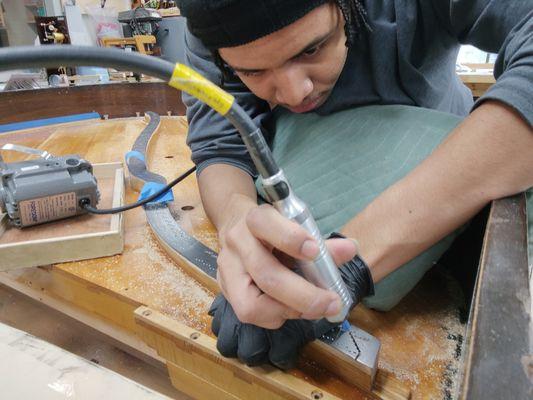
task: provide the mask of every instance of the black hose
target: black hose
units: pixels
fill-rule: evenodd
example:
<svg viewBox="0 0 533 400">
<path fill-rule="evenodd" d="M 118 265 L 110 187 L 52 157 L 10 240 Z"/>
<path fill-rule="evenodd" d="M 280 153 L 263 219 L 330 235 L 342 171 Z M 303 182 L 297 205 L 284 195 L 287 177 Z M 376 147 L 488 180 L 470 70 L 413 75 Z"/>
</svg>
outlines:
<svg viewBox="0 0 533 400">
<path fill-rule="evenodd" d="M 87 46 L 45 45 L 47 46 L 25 46 L 0 49 L 0 71 L 24 68 L 47 68 L 63 66 L 100 66 L 127 70 L 145 74 L 162 79 L 166 82 L 170 82 L 176 65 L 158 58 L 134 53 L 125 52 L 121 49 L 109 48 L 99 48 Z M 279 171 L 278 167 L 260 129 L 256 127 L 254 123 L 244 110 L 235 101 L 225 116 L 239 131 L 259 173 L 265 178 L 276 175 Z"/>
<path fill-rule="evenodd" d="M 142 200 L 136 202 L 125 206 L 108 209 L 99 209 L 92 207 L 89 203 L 89 199 L 84 198 L 80 202 L 80 206 L 88 212 L 94 214 L 114 214 L 130 210 L 137 207 L 144 205 L 154 200 L 169 190 L 178 183 L 182 181 L 196 170 L 196 167 L 193 167 L 172 181 L 164 187 L 158 191 Z"/>
<path fill-rule="evenodd" d="M 0 71 L 28 68 L 49 68 L 63 66 L 98 66 L 126 70 L 145 74 L 162 79 L 166 82 L 170 80 L 176 64 L 155 57 L 127 52 L 123 50 L 114 48 L 100 48 L 87 46 L 57 45 L 44 45 L 42 46 L 19 46 L 4 48 L 0 48 Z"/>
</svg>

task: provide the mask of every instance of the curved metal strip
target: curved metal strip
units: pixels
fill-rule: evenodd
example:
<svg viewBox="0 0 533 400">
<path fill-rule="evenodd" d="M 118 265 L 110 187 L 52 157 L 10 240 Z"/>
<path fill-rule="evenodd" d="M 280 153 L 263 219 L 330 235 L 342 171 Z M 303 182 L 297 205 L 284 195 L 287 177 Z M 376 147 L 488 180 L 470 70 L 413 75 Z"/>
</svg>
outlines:
<svg viewBox="0 0 533 400">
<path fill-rule="evenodd" d="M 185 268 L 211 290 L 218 290 L 216 283 L 216 263 L 217 253 L 201 243 L 185 232 L 175 220 L 166 204 L 157 203 L 151 204 L 144 205 L 148 224 L 159 241 L 172 258 Z M 162 176 L 148 170 L 146 163 L 147 148 L 150 141 L 160 124 L 160 115 L 149 111 L 144 114 L 149 117 L 150 121 L 137 138 L 133 145 L 132 150 L 141 154 L 143 158 L 133 157 L 127 158 L 126 163 L 131 175 L 143 182 L 155 182 L 166 184 L 167 180 Z"/>
</svg>

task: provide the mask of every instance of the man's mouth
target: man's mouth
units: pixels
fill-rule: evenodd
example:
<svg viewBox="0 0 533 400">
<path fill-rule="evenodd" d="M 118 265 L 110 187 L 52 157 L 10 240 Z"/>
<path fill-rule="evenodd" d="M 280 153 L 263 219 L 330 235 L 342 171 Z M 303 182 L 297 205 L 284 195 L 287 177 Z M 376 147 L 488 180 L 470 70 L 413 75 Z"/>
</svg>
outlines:
<svg viewBox="0 0 533 400">
<path fill-rule="evenodd" d="M 325 98 L 325 94 L 323 94 L 310 101 L 307 101 L 295 107 L 287 107 L 291 112 L 296 113 L 303 113 L 311 111 L 321 105 Z"/>
</svg>

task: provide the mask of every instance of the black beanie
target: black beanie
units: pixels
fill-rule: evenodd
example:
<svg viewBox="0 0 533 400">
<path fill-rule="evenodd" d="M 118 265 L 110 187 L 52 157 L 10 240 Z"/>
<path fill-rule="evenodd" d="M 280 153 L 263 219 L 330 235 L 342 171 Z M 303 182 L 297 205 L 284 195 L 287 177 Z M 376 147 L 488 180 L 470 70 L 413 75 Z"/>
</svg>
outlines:
<svg viewBox="0 0 533 400">
<path fill-rule="evenodd" d="M 238 46 L 258 39 L 283 28 L 298 20 L 317 7 L 329 1 L 327 0 L 179 0 L 178 4 L 182 15 L 186 17 L 189 30 L 195 36 L 199 38 L 206 47 L 213 50 L 221 48 Z"/>
</svg>

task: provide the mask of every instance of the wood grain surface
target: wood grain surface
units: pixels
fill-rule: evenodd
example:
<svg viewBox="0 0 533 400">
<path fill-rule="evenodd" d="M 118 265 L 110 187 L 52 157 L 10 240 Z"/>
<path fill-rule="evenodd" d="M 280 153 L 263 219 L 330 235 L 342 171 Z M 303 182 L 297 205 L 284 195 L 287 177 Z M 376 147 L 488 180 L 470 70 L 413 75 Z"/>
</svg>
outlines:
<svg viewBox="0 0 533 400">
<path fill-rule="evenodd" d="M 125 214 L 125 249 L 123 255 L 2 274 L 2 282 L 14 282 L 58 300 L 65 301 L 131 332 L 135 331 L 133 312 L 137 306 L 145 306 L 198 332 L 212 337 L 206 312 L 214 295 L 192 279 L 160 249 L 149 230 L 142 210 L 133 210 Z M 442 269 L 434 269 L 424 279 L 395 309 L 385 314 L 359 307 L 352 313 L 351 322 L 380 339 L 382 343 L 380 369 L 384 371 L 383 380 L 387 373 L 408 385 L 415 399 L 447 399 L 455 393 L 465 327 L 459 321 L 457 288 Z M 121 161 L 146 123 L 143 118 L 123 119 L 66 124 L 0 135 L 0 143 L 13 142 L 41 148 L 55 154 L 79 153 L 93 163 Z M 185 143 L 187 125 L 183 117 L 164 117 L 154 143 L 150 147 L 150 168 L 171 180 L 191 166 L 190 153 Z M 195 176 L 191 176 L 174 188 L 175 201 L 171 210 L 184 229 L 209 247 L 218 250 L 216 232 L 203 211 Z M 359 391 L 310 363 L 290 373 L 340 398 L 352 399 L 365 398 Z M 126 202 L 136 201 L 137 193 L 127 189 Z"/>
</svg>

